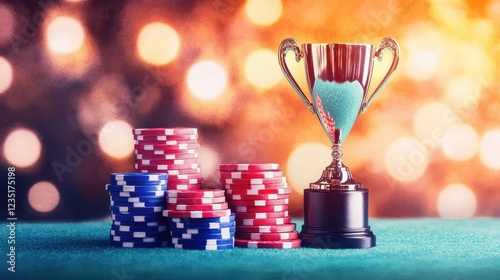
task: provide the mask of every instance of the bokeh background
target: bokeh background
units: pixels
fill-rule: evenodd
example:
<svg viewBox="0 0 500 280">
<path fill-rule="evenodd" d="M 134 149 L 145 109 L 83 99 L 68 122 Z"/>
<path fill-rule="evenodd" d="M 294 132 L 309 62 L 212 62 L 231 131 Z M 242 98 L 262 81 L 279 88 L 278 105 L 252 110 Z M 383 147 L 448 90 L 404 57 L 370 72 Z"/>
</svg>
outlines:
<svg viewBox="0 0 500 280">
<path fill-rule="evenodd" d="M 217 163 L 278 162 L 294 191 L 291 197 L 292 215 L 302 216 L 302 190 L 317 179 L 330 160 L 330 143 L 317 118 L 309 112 L 282 75 L 277 62 L 277 49 L 283 39 L 293 37 L 301 43 L 324 42 L 348 42 L 378 44 L 386 35 L 395 38 L 401 47 L 399 67 L 392 79 L 372 105 L 359 118 L 344 145 L 344 161 L 355 177 L 370 190 L 370 217 L 432 217 L 463 218 L 483 216 L 500 217 L 500 128 L 499 118 L 500 0 L 438 0 L 416 1 L 390 0 L 364 1 L 236 0 L 172 1 L 150 0 L 107 1 L 93 0 L 39 0 L 35 1 L 0 1 L 0 179 L 2 183 L 2 206 L 6 201 L 7 167 L 16 167 L 16 216 L 25 220 L 92 219 L 109 216 L 109 199 L 104 187 L 111 172 L 133 171 L 133 127 L 198 127 L 200 136 L 202 170 L 208 187 L 217 187 Z M 392 57 L 387 51 L 382 62 L 376 62 L 371 91 L 389 68 Z M 287 61 L 298 82 L 306 89 L 304 66 L 288 54 Z"/>
</svg>

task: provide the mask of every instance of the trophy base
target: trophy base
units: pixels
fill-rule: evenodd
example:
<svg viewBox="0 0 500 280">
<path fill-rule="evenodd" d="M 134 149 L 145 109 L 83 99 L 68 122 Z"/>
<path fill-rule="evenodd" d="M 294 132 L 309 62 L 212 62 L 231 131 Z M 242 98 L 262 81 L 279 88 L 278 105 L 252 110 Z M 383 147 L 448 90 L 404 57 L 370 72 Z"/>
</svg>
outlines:
<svg viewBox="0 0 500 280">
<path fill-rule="evenodd" d="M 304 223 L 300 236 L 303 247 L 338 249 L 355 248 L 370 248 L 376 246 L 376 238 L 368 224 L 368 190 L 363 188 L 360 183 L 360 188 L 353 190 L 338 190 L 308 189 L 304 190 Z"/>
</svg>

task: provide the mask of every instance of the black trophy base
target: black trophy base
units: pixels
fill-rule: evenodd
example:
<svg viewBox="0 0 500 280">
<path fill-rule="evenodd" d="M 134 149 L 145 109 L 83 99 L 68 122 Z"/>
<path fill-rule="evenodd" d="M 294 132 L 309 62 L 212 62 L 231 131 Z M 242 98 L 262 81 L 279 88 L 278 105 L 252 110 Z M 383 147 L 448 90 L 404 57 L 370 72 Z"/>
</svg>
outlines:
<svg viewBox="0 0 500 280">
<path fill-rule="evenodd" d="M 368 224 L 368 190 L 362 188 L 354 190 L 324 190 L 308 189 L 304 190 L 304 223 L 300 236 L 303 247 L 334 249 L 363 248 L 370 248 L 376 246 L 376 238 Z"/>
</svg>

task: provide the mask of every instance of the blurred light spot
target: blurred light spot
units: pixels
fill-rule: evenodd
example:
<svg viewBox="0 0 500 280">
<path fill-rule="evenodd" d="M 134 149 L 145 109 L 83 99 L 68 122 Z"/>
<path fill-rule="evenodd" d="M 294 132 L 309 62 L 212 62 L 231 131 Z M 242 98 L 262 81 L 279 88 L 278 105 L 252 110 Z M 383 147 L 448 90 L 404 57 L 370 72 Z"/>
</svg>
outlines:
<svg viewBox="0 0 500 280">
<path fill-rule="evenodd" d="M 416 180 L 424 173 L 428 165 L 428 153 L 418 140 L 410 137 L 404 137 L 396 140 L 391 143 L 385 153 L 385 166 L 390 176 L 395 179 L 403 182 Z"/>
<path fill-rule="evenodd" d="M 125 121 L 119 120 L 115 120 L 106 123 L 102 128 L 99 133 L 99 145 L 101 150 L 108 155 L 114 158 L 120 159 L 129 156 L 133 151 L 135 142 L 133 138 L 131 125 Z"/>
<path fill-rule="evenodd" d="M 442 137 L 447 129 L 457 122 L 456 116 L 450 107 L 443 103 L 436 102 L 432 103 L 429 103 L 421 107 L 417 112 L 415 116 L 413 125 L 415 134 L 428 146 L 434 148 L 440 146 Z"/>
<path fill-rule="evenodd" d="M 487 7 L 487 13 L 490 19 L 498 22 L 499 20 L 500 22 L 500 0 L 492 0 Z"/>
<path fill-rule="evenodd" d="M 331 151 L 330 147 L 320 143 L 314 142 L 309 142 L 300 145 L 293 150 L 287 161 L 287 176 L 289 183 L 297 192 L 302 193 L 303 190 L 309 188 L 309 184 L 318 180 L 322 174 L 323 170 L 332 162 Z"/>
<path fill-rule="evenodd" d="M 29 129 L 25 128 L 17 128 L 8 134 L 3 145 L 3 151 L 5 159 L 11 164 L 17 167 L 22 168 L 26 168 L 31 166 L 35 164 L 39 159 L 41 155 L 42 147 L 40 140 L 36 133 Z"/>
<path fill-rule="evenodd" d="M 437 207 L 440 216 L 444 218 L 462 219 L 469 218 L 473 216 L 476 209 L 476 197 L 472 190 L 466 186 L 461 184 L 453 184 L 444 188 L 440 193 L 438 198 Z"/>
<path fill-rule="evenodd" d="M 13 70 L 11 65 L 8 60 L 1 56 L 0 57 L 0 94 L 1 94 L 8 90 L 10 87 L 12 83 L 13 79 Z"/>
<path fill-rule="evenodd" d="M 252 84 L 257 87 L 264 88 L 269 88 L 274 86 L 281 80 L 282 74 L 276 62 L 276 55 L 273 51 L 264 49 L 260 49 L 252 53 L 248 58 L 245 65 L 245 75 L 248 81 Z"/>
<path fill-rule="evenodd" d="M 180 40 L 177 32 L 167 24 L 159 22 L 154 22 L 143 27 L 137 39 L 137 47 L 139 55 L 145 62 L 155 65 L 164 65 L 172 61 L 178 54 L 180 46 Z"/>
<path fill-rule="evenodd" d="M 84 40 L 84 30 L 80 22 L 73 18 L 64 16 L 61 16 L 54 19 L 49 25 L 47 29 L 47 42 L 50 49 L 54 52 L 60 54 L 68 54 L 73 53 L 77 51 L 82 47 Z"/>
<path fill-rule="evenodd" d="M 405 66 L 407 75 L 411 78 L 415 80 L 420 81 L 426 80 L 432 78 L 435 74 L 437 70 L 439 59 L 439 55 L 436 51 L 424 50 L 412 50 L 408 56 Z"/>
<path fill-rule="evenodd" d="M 250 20 L 254 23 L 258 25 L 264 26 L 268 26 L 276 22 L 281 16 L 283 8 L 281 0 L 247 0 L 246 6 L 245 8 L 246 14 Z"/>
<path fill-rule="evenodd" d="M 199 159 L 201 168 L 201 172 L 205 180 L 210 179 L 214 179 L 218 178 L 218 172 L 217 168 L 220 161 L 219 155 L 215 149 L 206 145 L 202 143 L 202 147 L 199 153 Z"/>
<path fill-rule="evenodd" d="M 15 13 L 11 7 L 10 6 L 3 3 L 0 3 L 0 27 L 1 25 L 0 32 L 0 45 L 3 45 L 11 42 L 15 27 Z"/>
<path fill-rule="evenodd" d="M 477 80 L 467 75 L 461 75 L 463 76 L 454 77 L 448 84 L 446 88 L 446 97 L 449 103 L 452 104 L 461 109 L 472 110 L 476 110 L 478 105 L 480 90 L 480 85 Z"/>
<path fill-rule="evenodd" d="M 454 126 L 447 130 L 443 137 L 442 142 L 442 148 L 445 155 L 449 158 L 453 160 L 460 161 L 465 161 L 471 159 L 476 153 L 478 149 L 479 145 L 479 137 L 477 133 L 471 126 L 463 124 L 459 124 Z"/>
<path fill-rule="evenodd" d="M 211 61 L 203 61 L 195 64 L 190 67 L 187 74 L 187 84 L 190 91 L 193 95 L 195 97 L 202 100 L 212 100 L 218 98 L 224 91 L 227 85 L 227 76 L 225 71 L 218 63 Z"/>
<path fill-rule="evenodd" d="M 489 130 L 486 134 L 484 134 L 481 140 L 480 147 L 480 157 L 483 164 L 490 168 L 495 169 L 500 169 L 500 129 Z"/>
<path fill-rule="evenodd" d="M 56 187 L 51 183 L 46 181 L 42 181 L 35 184 L 29 189 L 28 196 L 28 200 L 30 205 L 35 211 L 40 212 L 46 213 L 51 211 L 55 209 L 58 205 L 60 201 L 60 194 Z"/>
</svg>

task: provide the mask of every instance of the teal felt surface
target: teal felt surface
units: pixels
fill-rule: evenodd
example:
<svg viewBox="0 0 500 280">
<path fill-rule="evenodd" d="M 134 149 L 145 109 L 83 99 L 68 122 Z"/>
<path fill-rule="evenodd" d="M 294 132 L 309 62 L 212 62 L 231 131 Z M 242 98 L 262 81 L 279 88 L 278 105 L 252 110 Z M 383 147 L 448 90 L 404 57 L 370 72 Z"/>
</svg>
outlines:
<svg viewBox="0 0 500 280">
<path fill-rule="evenodd" d="M 117 248 L 109 246 L 109 235 L 110 221 L 74 223 L 31 223 L 19 221 L 16 230 L 16 273 L 8 272 L 6 263 L 8 228 L 2 223 L 2 242 L 1 246 L 2 268 L 0 279 L 114 279 L 118 280 L 147 279 L 276 279 L 298 280 L 317 279 L 500 279 L 500 219 L 485 218 L 466 220 L 417 219 L 396 220 L 373 219 L 369 222 L 377 238 L 376 248 L 340 250 L 306 248 L 282 250 L 256 249 L 236 249 L 220 251 L 191 251 L 162 248 L 152 249 Z"/>
</svg>

